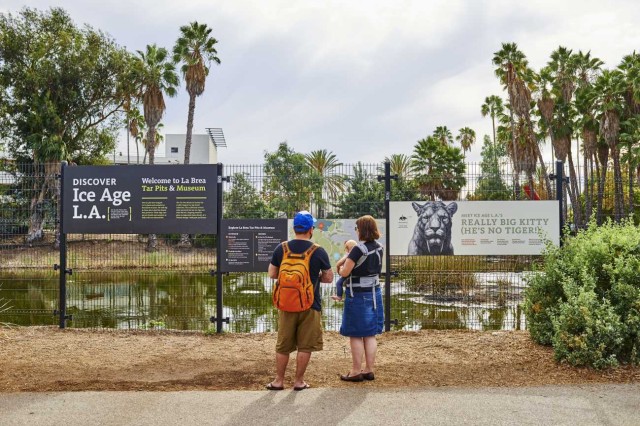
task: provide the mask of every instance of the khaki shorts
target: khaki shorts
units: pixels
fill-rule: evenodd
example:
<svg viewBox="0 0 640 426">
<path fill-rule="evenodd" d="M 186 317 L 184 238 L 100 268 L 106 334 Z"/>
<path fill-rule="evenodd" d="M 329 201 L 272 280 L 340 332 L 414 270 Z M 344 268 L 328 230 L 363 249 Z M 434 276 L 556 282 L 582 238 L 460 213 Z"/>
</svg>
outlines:
<svg viewBox="0 0 640 426">
<path fill-rule="evenodd" d="M 300 352 L 310 352 L 321 351 L 323 348 L 323 334 L 321 318 L 321 312 L 311 309 L 306 311 L 295 313 L 278 311 L 278 334 L 276 348 L 276 353 L 288 354 L 297 350 Z"/>
</svg>

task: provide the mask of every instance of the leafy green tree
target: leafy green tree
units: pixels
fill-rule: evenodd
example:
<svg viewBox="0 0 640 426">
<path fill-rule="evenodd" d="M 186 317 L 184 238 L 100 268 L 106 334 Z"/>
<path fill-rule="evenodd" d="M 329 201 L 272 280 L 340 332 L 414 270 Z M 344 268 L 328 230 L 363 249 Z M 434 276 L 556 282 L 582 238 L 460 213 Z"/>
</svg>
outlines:
<svg viewBox="0 0 640 426">
<path fill-rule="evenodd" d="M 346 178 L 347 189 L 345 193 L 340 196 L 337 205 L 337 212 L 336 216 L 340 218 L 357 218 L 363 215 L 368 214 L 376 218 L 380 218 L 384 217 L 384 188 L 383 183 L 378 181 L 377 175 L 371 175 L 360 161 L 354 166 L 353 175 Z"/>
<path fill-rule="evenodd" d="M 413 170 L 416 174 L 415 180 L 419 187 L 422 194 L 432 200 L 453 200 L 457 199 L 460 191 L 466 183 L 465 173 L 466 167 L 463 154 L 459 148 L 442 144 L 436 136 L 431 136 L 416 142 L 412 159 Z"/>
<path fill-rule="evenodd" d="M 321 191 L 323 181 L 315 171 L 310 168 L 303 154 L 295 152 L 285 141 L 280 143 L 276 152 L 265 152 L 265 173 L 263 189 L 263 196 L 271 208 L 289 217 L 293 217 L 296 212 L 309 209 L 312 203 L 313 195 Z"/>
<path fill-rule="evenodd" d="M 209 72 L 209 63 L 221 64 L 215 48 L 217 40 L 210 35 L 212 30 L 205 24 L 200 24 L 195 20 L 188 25 L 180 27 L 180 35 L 173 49 L 174 62 L 182 64 L 181 70 L 184 77 L 189 98 L 187 129 L 185 148 L 184 164 L 190 164 L 190 153 L 192 141 L 192 132 L 196 98 L 204 93 L 206 78 Z"/>
<path fill-rule="evenodd" d="M 275 213 L 265 202 L 255 188 L 243 173 L 235 173 L 231 180 L 232 186 L 231 190 L 224 194 L 224 215 L 228 218 L 271 218 L 275 217 Z"/>
<path fill-rule="evenodd" d="M 7 152 L 19 162 L 33 162 L 36 173 L 30 205 L 31 213 L 28 242 L 43 238 L 44 204 L 47 199 L 57 199 L 60 190 L 55 178 L 62 160 L 89 163 L 100 162 L 114 147 L 119 120 L 118 116 L 126 97 L 133 89 L 127 79 L 130 63 L 130 55 L 105 34 L 88 26 L 77 27 L 64 9 L 54 8 L 44 12 L 24 7 L 16 16 L 9 13 L 0 13 L 0 109 L 2 116 L 0 123 L 0 135 L 5 139 Z"/>
<path fill-rule="evenodd" d="M 481 165 L 482 174 L 478 179 L 477 187 L 471 199 L 474 200 L 507 200 L 511 199 L 512 191 L 503 180 L 500 168 L 500 161 L 507 156 L 506 150 L 504 144 L 493 144 L 488 136 L 485 135 L 481 155 L 482 158 Z"/>
</svg>

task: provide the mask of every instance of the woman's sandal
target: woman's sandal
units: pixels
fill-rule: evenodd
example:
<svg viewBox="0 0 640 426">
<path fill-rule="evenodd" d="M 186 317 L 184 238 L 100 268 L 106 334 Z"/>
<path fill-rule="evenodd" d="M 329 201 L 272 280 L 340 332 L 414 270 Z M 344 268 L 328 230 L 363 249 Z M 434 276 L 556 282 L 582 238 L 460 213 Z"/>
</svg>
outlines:
<svg viewBox="0 0 640 426">
<path fill-rule="evenodd" d="M 340 375 L 340 379 L 344 381 L 353 382 L 361 382 L 365 379 L 363 379 L 363 375 L 362 373 L 352 376 L 349 375 L 349 373 L 346 375 Z"/>
<path fill-rule="evenodd" d="M 375 379 L 374 373 L 373 372 L 370 372 L 366 373 L 362 373 L 362 375 L 363 379 L 371 381 Z"/>
</svg>

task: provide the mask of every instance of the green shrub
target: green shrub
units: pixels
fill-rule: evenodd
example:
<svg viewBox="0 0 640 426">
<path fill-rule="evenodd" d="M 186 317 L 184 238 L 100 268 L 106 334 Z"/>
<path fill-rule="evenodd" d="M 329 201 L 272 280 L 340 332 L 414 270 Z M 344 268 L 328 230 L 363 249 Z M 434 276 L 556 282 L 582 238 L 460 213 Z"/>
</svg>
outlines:
<svg viewBox="0 0 640 426">
<path fill-rule="evenodd" d="M 562 285 L 563 275 L 560 267 L 560 250 L 548 246 L 546 254 L 546 260 L 543 271 L 536 271 L 526 279 L 528 283 L 528 287 L 525 291 L 524 311 L 527 319 L 527 326 L 534 341 L 540 344 L 547 345 L 551 345 L 554 333 L 553 319 L 558 313 L 560 305 L 566 300 Z"/>
<path fill-rule="evenodd" d="M 555 332 L 553 339 L 553 343 L 555 358 L 560 361 L 566 361 L 574 366 L 592 366 L 596 368 L 603 368 L 616 366 L 624 337 L 624 327 L 608 300 L 599 299 L 591 289 L 582 288 L 577 295 L 569 297 L 566 303 L 561 304 L 558 315 L 553 320 Z"/>
<path fill-rule="evenodd" d="M 593 223 L 574 237 L 565 239 L 563 248 L 547 247 L 543 269 L 529 276 L 524 305 L 528 327 L 533 339 L 540 344 L 553 344 L 556 359 L 575 365 L 588 365 L 599 369 L 620 363 L 638 363 L 640 348 L 640 231 L 630 220 L 621 224 L 608 223 L 599 227 Z"/>
</svg>

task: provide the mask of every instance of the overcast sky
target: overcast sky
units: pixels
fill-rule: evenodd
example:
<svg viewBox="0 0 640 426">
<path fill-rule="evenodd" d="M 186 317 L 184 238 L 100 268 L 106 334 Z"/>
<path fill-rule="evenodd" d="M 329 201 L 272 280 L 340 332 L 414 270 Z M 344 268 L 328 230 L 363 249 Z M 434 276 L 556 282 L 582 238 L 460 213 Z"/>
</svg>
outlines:
<svg viewBox="0 0 640 426">
<path fill-rule="evenodd" d="M 265 151 L 273 151 L 285 140 L 298 152 L 306 153 L 318 149 L 331 150 L 343 163 L 378 162 L 392 154 L 411 154 L 416 141 L 432 133 L 436 126 L 447 125 L 456 135 L 459 128 L 469 125 L 478 135 L 478 142 L 467 158 L 478 162 L 482 136 L 491 133 L 490 119 L 481 117 L 480 108 L 486 95 L 505 95 L 493 73 L 492 58 L 503 42 L 516 42 L 535 69 L 542 67 L 559 44 L 577 50 L 589 51 L 604 61 L 606 67 L 615 67 L 624 55 L 640 49 L 640 9 L 636 1 L 555 0 L 551 1 L 477 0 L 370 1 L 216 0 L 108 0 L 29 1 L 21 4 L 16 1 L 0 0 L 0 11 L 17 11 L 25 5 L 42 9 L 57 5 L 67 10 L 78 25 L 86 23 L 107 33 L 132 52 L 153 43 L 171 49 L 179 33 L 179 27 L 194 20 L 209 25 L 218 41 L 217 50 L 222 63 L 211 70 L 204 94 L 197 99 L 194 133 L 204 133 L 207 127 L 223 127 L 228 147 L 220 149 L 218 159 L 225 164 L 262 164 Z M 163 119 L 165 133 L 186 133 L 188 96 L 183 83 L 178 97 L 166 99 L 167 110 Z M 126 153 L 124 137 L 119 149 Z"/>
</svg>

